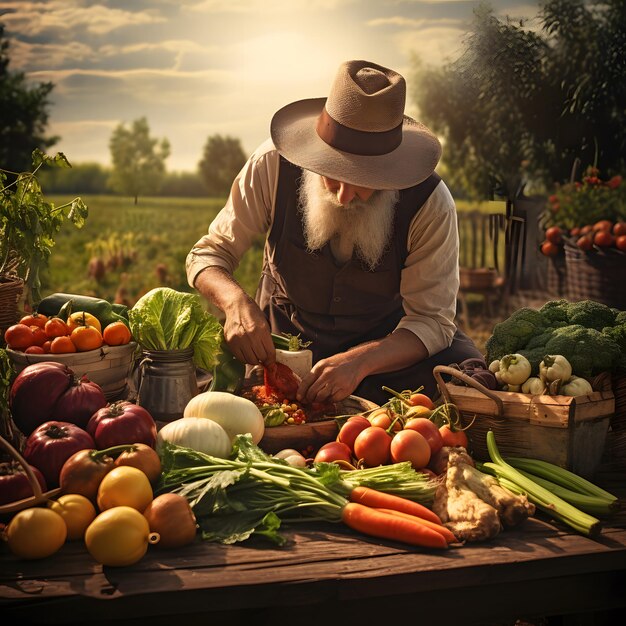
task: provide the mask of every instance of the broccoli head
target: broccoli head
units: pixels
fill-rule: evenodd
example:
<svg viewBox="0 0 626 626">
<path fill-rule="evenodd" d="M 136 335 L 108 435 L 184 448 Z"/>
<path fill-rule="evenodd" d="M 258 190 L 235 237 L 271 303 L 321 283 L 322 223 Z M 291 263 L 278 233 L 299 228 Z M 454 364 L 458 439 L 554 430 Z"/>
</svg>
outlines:
<svg viewBox="0 0 626 626">
<path fill-rule="evenodd" d="M 570 303 L 564 299 L 546 302 L 539 310 L 539 311 L 543 316 L 548 326 L 552 326 L 555 323 L 569 322 L 568 317 L 567 308 Z"/>
<path fill-rule="evenodd" d="M 495 325 L 492 336 L 486 341 L 487 358 L 488 362 L 516 352 L 527 344 L 530 339 L 544 330 L 546 325 L 543 316 L 537 311 L 528 307 L 523 307 L 514 312 L 509 318 Z"/>
<path fill-rule="evenodd" d="M 545 354 L 562 355 L 570 362 L 574 374 L 581 377 L 588 378 L 601 372 L 613 369 L 621 359 L 621 351 L 618 345 L 609 337 L 597 330 L 578 325 L 571 325 L 555 330 L 552 337 L 545 346 Z"/>
<path fill-rule="evenodd" d="M 578 302 L 570 303 L 567 308 L 568 319 L 571 325 L 579 325 L 600 331 L 605 327 L 614 325 L 616 316 L 615 310 L 602 303 L 590 300 L 585 300 Z"/>
<path fill-rule="evenodd" d="M 602 330 L 602 334 L 608 337 L 617 344 L 622 352 L 626 354 L 626 323 L 619 325 L 606 327 Z"/>
<path fill-rule="evenodd" d="M 626 311 L 619 311 L 616 315 L 614 324 L 617 325 L 626 325 Z"/>
<path fill-rule="evenodd" d="M 538 376 L 539 372 L 539 365 L 547 353 L 544 345 L 532 348 L 527 347 L 523 349 L 518 350 L 518 353 L 527 358 L 531 365 L 531 376 Z"/>
</svg>

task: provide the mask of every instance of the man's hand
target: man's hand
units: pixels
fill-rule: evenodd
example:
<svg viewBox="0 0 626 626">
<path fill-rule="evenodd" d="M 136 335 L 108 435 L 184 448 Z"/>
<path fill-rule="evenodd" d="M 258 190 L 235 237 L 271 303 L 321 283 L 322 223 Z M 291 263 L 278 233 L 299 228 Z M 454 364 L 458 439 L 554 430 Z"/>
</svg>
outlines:
<svg viewBox="0 0 626 626">
<path fill-rule="evenodd" d="M 351 395 L 364 378 L 372 374 L 396 371 L 421 361 L 428 356 L 428 351 L 422 341 L 410 331 L 405 329 L 398 329 L 386 337 L 356 346 L 347 351 L 318 361 L 307 376 L 303 380 L 298 390 L 297 399 L 306 403 L 330 401 L 338 402 Z"/>
<path fill-rule="evenodd" d="M 357 364 L 358 356 L 349 352 L 344 352 L 319 361 L 314 366 L 309 374 L 302 381 L 297 392 L 297 400 L 306 403 L 332 401 L 336 402 L 344 399 L 354 391 L 364 377 L 358 373 L 360 369 Z"/>
<path fill-rule="evenodd" d="M 261 363 L 268 365 L 275 361 L 275 349 L 271 336 L 271 332 L 268 322 L 257 304 L 248 297 L 244 297 L 225 309 L 226 316 L 224 327 L 224 338 L 233 355 L 242 362 L 256 365 Z"/>
<path fill-rule="evenodd" d="M 248 295 L 228 272 L 220 267 L 213 266 L 205 268 L 196 278 L 195 287 L 204 297 L 225 313 L 224 331 L 224 338 L 229 349 L 236 358 L 244 363 L 256 365 L 261 364 L 272 364 L 275 360 L 275 348 L 272 341 L 270 327 L 264 315 L 254 300 Z"/>
</svg>

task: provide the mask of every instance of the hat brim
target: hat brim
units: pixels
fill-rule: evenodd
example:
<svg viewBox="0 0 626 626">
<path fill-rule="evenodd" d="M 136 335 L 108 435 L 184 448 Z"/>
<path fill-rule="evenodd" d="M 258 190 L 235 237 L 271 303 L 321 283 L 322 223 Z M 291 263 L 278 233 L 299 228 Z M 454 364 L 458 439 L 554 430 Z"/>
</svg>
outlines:
<svg viewBox="0 0 626 626">
<path fill-rule="evenodd" d="M 402 141 L 396 149 L 386 154 L 374 156 L 357 155 L 334 148 L 321 139 L 316 131 L 316 123 L 327 98 L 317 98 L 297 101 L 282 108 L 273 116 L 270 127 L 271 138 L 279 153 L 294 164 L 323 176 L 358 186 L 374 189 L 404 189 L 422 182 L 432 174 L 441 156 L 441 144 L 433 133 L 423 125 L 405 116 L 402 131 Z"/>
</svg>

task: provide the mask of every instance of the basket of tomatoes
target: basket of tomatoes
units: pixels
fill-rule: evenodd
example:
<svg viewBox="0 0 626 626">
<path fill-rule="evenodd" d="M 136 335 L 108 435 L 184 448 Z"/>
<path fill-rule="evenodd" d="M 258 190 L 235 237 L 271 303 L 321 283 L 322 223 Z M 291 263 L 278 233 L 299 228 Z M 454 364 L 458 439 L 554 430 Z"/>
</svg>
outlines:
<svg viewBox="0 0 626 626">
<path fill-rule="evenodd" d="M 595 223 L 569 229 L 552 226 L 546 230 L 546 238 L 541 247 L 541 252 L 559 266 L 557 261 L 562 260 L 561 274 L 562 288 L 558 293 L 571 301 L 586 300 L 594 300 L 622 310 L 626 308 L 626 292 L 621 286 L 626 278 L 626 222 L 601 220 Z"/>
<path fill-rule="evenodd" d="M 94 315 L 85 311 L 76 311 L 64 319 L 35 313 L 22 317 L 20 321 L 5 330 L 4 339 L 7 345 L 7 353 L 11 359 L 15 369 L 18 373 L 31 364 L 48 361 L 60 362 L 71 368 L 79 377 L 84 375 L 101 387 L 107 399 L 114 399 L 120 396 L 126 388 L 127 379 L 133 364 L 137 346 L 127 325 L 122 321 L 116 321 L 105 325 Z"/>
</svg>

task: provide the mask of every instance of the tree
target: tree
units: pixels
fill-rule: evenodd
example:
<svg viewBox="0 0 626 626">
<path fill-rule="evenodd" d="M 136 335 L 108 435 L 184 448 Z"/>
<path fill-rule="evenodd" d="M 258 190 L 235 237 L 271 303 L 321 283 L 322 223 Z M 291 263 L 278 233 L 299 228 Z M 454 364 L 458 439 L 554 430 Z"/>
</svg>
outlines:
<svg viewBox="0 0 626 626">
<path fill-rule="evenodd" d="M 158 192 L 162 183 L 165 172 L 165 161 L 170 153 L 169 142 L 165 139 L 160 140 L 150 137 L 148 123 L 145 117 L 133 121 L 131 128 L 126 128 L 122 123 L 114 130 L 109 143 L 112 159 L 112 172 L 108 182 L 114 191 L 133 196 L 136 205 L 140 195 Z"/>
<path fill-rule="evenodd" d="M 417 58 L 414 63 L 412 96 L 420 110 L 422 120 L 445 139 L 444 160 L 456 184 L 462 183 L 474 196 L 483 197 L 494 190 L 509 197 L 519 195 L 528 177 L 546 187 L 568 179 L 577 158 L 584 164 L 595 164 L 607 175 L 623 169 L 626 163 L 626 86 L 623 76 L 626 69 L 626 3 L 620 0 L 587 3 L 582 0 L 548 0 L 538 16 L 543 29 L 536 31 L 525 28 L 524 22 L 498 19 L 487 5 L 481 5 L 475 12 L 474 22 L 460 58 L 437 69 L 423 65 Z"/>
<path fill-rule="evenodd" d="M 203 157 L 198 166 L 209 194 L 216 196 L 223 196 L 229 193 L 233 180 L 246 162 L 246 156 L 239 140 L 228 136 L 223 137 L 217 134 L 208 138 L 203 151 Z"/>
<path fill-rule="evenodd" d="M 19 172 L 28 170 L 31 166 L 33 150 L 38 149 L 44 151 L 58 141 L 58 137 L 45 137 L 45 131 L 48 121 L 47 109 L 50 103 L 48 97 L 54 86 L 52 83 L 42 83 L 32 86 L 27 85 L 26 76 L 21 72 L 13 72 L 9 70 L 9 42 L 4 37 L 4 25 L 0 23 L 0 167 Z"/>
</svg>

